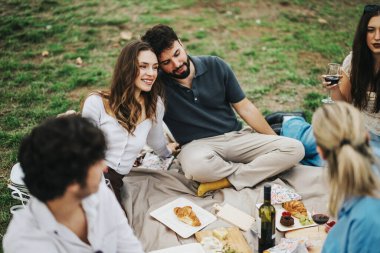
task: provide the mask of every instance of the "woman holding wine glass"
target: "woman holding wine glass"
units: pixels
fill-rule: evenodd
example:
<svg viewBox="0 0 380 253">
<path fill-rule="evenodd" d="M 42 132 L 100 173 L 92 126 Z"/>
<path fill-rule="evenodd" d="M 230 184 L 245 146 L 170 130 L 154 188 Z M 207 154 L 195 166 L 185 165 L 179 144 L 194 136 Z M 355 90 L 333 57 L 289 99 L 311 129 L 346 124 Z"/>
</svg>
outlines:
<svg viewBox="0 0 380 253">
<path fill-rule="evenodd" d="M 357 27 L 353 43 L 352 51 L 344 60 L 342 66 L 342 77 L 338 85 L 333 85 L 329 82 L 324 82 L 325 87 L 330 90 L 333 101 L 345 101 L 352 104 L 360 110 L 363 114 L 366 126 L 370 133 L 370 141 L 376 155 L 380 158 L 380 66 L 380 5 L 366 5 L 361 18 Z"/>
<path fill-rule="evenodd" d="M 349 103 L 339 102 L 324 105 L 315 112 L 312 119 L 313 131 L 316 139 L 317 149 L 320 155 L 328 164 L 326 169 L 328 180 L 330 186 L 329 211 L 333 217 L 338 217 L 338 222 L 330 231 L 325 242 L 322 252 L 378 252 L 378 247 L 380 240 L 379 230 L 380 226 L 380 168 L 375 164 L 375 160 L 368 142 L 368 136 L 361 113 Z"/>
<path fill-rule="evenodd" d="M 380 160 L 380 5 L 366 5 L 356 30 L 352 51 L 344 60 L 341 68 L 340 81 L 335 84 L 330 81 L 325 79 L 323 84 L 330 92 L 331 97 L 333 101 L 344 101 L 352 104 L 362 112 L 366 128 L 369 132 L 370 138 L 370 145 L 376 157 Z M 305 156 L 314 163 L 313 165 L 321 166 L 320 162 L 320 158 L 315 151 L 315 141 L 313 137 L 310 124 L 296 118 L 283 122 L 282 127 L 281 135 L 296 139 L 302 142 L 305 148 Z M 324 78 L 328 75 L 323 75 Z"/>
</svg>

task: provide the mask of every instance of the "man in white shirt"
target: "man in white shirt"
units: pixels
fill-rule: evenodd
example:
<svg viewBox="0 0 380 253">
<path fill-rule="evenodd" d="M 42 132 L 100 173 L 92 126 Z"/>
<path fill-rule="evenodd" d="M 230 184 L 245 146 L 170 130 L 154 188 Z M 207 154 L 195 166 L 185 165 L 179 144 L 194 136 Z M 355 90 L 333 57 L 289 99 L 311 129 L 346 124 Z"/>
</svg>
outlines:
<svg viewBox="0 0 380 253">
<path fill-rule="evenodd" d="M 31 134 L 26 137 L 21 144 L 18 157 L 25 175 L 24 181 L 29 191 L 32 196 L 27 207 L 15 213 L 4 237 L 3 243 L 4 253 L 24 252 L 47 252 L 51 253 L 62 252 L 104 253 L 109 252 L 142 253 L 143 249 L 140 243 L 133 233 L 124 214 L 113 193 L 107 187 L 102 176 L 106 166 L 103 160 L 106 148 L 106 143 L 102 132 L 85 119 L 78 116 L 69 116 L 49 120 L 32 130 Z"/>
</svg>

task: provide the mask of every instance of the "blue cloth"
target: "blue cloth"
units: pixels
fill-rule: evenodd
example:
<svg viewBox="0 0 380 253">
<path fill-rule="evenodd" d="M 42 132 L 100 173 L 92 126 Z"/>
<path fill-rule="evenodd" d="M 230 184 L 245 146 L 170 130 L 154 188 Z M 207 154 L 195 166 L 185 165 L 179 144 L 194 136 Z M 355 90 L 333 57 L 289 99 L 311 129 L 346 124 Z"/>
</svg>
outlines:
<svg viewBox="0 0 380 253">
<path fill-rule="evenodd" d="M 296 139 L 300 141 L 303 145 L 305 149 L 305 156 L 300 163 L 305 165 L 318 166 L 320 167 L 323 166 L 323 161 L 317 152 L 316 147 L 316 142 L 315 138 L 313 134 L 312 127 L 308 122 L 306 122 L 304 118 L 299 116 L 295 116 L 283 122 L 281 131 L 280 135 Z"/>
<path fill-rule="evenodd" d="M 369 253 L 380 252 L 380 216 L 379 218 L 380 210 L 380 199 L 376 199 L 371 197 L 360 197 L 351 199 L 345 202 L 338 215 L 338 221 L 334 227 L 330 230 L 323 247 L 322 253 L 332 253 L 330 252 L 338 253 L 342 252 L 349 253 Z"/>
<path fill-rule="evenodd" d="M 372 148 L 374 154 L 379 160 L 380 158 L 380 136 L 378 135 L 373 134 L 375 133 L 370 132 L 370 145 Z"/>
<path fill-rule="evenodd" d="M 313 133 L 312 126 L 302 117 L 296 116 L 283 122 L 281 131 L 280 135 L 296 139 L 300 141 L 303 145 L 305 149 L 305 158 L 299 163 L 306 165 L 317 166 L 321 167 L 324 164 L 316 149 L 316 141 Z M 380 160 L 380 136 L 373 133 L 369 131 L 370 137 L 370 145 L 372 149 L 375 156 Z"/>
</svg>

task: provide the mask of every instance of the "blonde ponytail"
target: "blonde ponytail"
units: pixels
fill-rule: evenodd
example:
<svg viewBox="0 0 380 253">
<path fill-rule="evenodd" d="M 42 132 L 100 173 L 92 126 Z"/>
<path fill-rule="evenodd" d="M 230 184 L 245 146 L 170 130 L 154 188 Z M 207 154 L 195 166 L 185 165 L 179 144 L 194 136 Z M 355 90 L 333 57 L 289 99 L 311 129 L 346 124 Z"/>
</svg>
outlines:
<svg viewBox="0 0 380 253">
<path fill-rule="evenodd" d="M 328 164 L 327 173 L 330 186 L 329 211 L 332 215 L 336 216 L 344 201 L 352 197 L 361 196 L 376 196 L 377 192 L 380 188 L 380 184 L 379 180 L 372 170 L 372 165 L 374 161 L 373 155 L 368 143 L 368 136 L 359 111 L 349 104 L 342 102 L 338 102 L 334 104 L 325 105 L 317 110 L 313 117 L 313 128 L 318 146 L 322 149 Z"/>
</svg>

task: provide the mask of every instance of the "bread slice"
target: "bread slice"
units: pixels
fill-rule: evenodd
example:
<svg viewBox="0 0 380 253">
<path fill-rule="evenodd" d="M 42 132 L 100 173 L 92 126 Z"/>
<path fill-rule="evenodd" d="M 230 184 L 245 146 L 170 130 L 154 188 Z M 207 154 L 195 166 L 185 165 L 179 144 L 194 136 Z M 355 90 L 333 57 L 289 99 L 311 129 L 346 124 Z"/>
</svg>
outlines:
<svg viewBox="0 0 380 253">
<path fill-rule="evenodd" d="M 179 220 L 189 225 L 194 226 L 200 226 L 201 224 L 200 220 L 199 219 L 196 215 L 191 206 L 185 206 L 183 207 L 176 207 L 174 208 L 174 212 Z"/>
<path fill-rule="evenodd" d="M 294 200 L 293 201 L 289 201 L 282 204 L 282 207 L 287 211 L 291 213 L 291 215 L 299 219 L 302 216 L 308 217 L 307 210 L 302 201 Z"/>
</svg>

